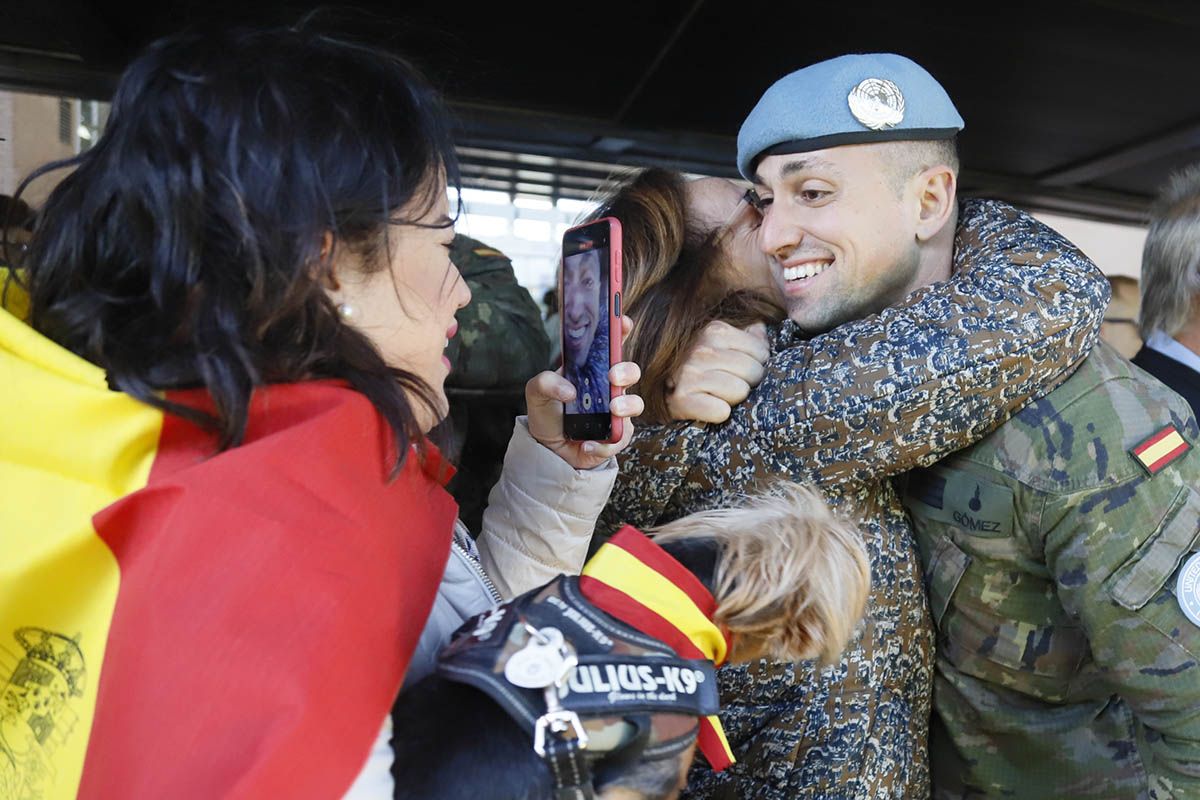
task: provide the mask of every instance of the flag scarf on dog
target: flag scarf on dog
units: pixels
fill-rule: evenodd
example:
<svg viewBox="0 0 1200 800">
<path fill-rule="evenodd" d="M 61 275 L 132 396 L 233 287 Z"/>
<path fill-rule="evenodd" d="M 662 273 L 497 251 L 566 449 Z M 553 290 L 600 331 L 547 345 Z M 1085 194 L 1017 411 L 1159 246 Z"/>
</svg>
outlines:
<svg viewBox="0 0 1200 800">
<path fill-rule="evenodd" d="M 730 645 L 724 633 L 711 621 L 717 602 L 699 579 L 645 535 L 630 526 L 625 526 L 606 542 L 586 564 L 579 580 L 580 591 L 591 603 L 617 619 L 667 644 L 682 658 L 704 658 L 719 666 L 726 660 Z M 735 760 L 717 715 L 700 719 L 699 747 L 714 770 L 720 771 L 731 765 Z"/>
<path fill-rule="evenodd" d="M 450 475 L 435 451 L 409 456 L 398 479 L 388 482 L 390 433 L 364 396 L 328 381 L 268 387 L 255 393 L 244 444 L 216 456 L 211 434 L 108 388 L 103 371 L 41 336 L 9 312 L 0 309 L 0 484 L 4 493 L 0 516 L 0 797 L 326 798 L 343 796 L 361 769 L 403 679 L 447 560 L 456 506 L 441 486 Z M 206 395 L 190 390 L 167 395 L 174 401 L 202 409 Z"/>
</svg>

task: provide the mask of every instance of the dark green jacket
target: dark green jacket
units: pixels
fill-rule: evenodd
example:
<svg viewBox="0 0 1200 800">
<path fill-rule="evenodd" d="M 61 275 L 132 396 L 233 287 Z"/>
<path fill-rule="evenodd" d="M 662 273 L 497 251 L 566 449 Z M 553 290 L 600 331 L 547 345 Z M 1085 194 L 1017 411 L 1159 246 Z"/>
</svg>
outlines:
<svg viewBox="0 0 1200 800">
<path fill-rule="evenodd" d="M 515 416 L 525 413 L 524 385 L 530 378 L 548 367 L 549 345 L 538 305 L 517 281 L 510 261 L 504 254 L 464 235 L 455 235 L 450 255 L 472 291 L 472 302 L 456 315 L 460 328 L 446 350 L 453 368 L 445 383 L 450 405 L 451 444 L 446 453 L 460 470 L 448 487 L 460 505 L 460 518 L 472 533 L 478 534 L 489 492 L 499 477 Z"/>
<path fill-rule="evenodd" d="M 1187 402 L 1101 344 L 1063 386 L 1030 405 L 980 443 L 909 477 L 904 502 L 913 518 L 938 639 L 931 758 L 935 798 L 1021 798 L 1025 800 L 1200 798 L 1200 628 L 1181 612 L 1175 584 L 1182 563 L 1200 547 L 1200 452 L 1182 450 L 1172 458 L 1173 442 L 1196 443 L 1198 426 Z M 1153 474 L 1133 455 L 1138 445 L 1164 430 L 1168 437 L 1158 446 L 1167 461 Z"/>
</svg>

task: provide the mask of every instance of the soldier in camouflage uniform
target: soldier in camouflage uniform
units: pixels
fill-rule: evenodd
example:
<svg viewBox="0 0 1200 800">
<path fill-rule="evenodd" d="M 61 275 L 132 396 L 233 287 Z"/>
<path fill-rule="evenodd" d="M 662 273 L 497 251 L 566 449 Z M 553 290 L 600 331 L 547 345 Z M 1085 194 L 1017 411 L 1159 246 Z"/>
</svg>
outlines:
<svg viewBox="0 0 1200 800">
<path fill-rule="evenodd" d="M 937 291 L 918 294 L 908 303 L 811 339 L 790 319 L 772 332 L 766 377 L 726 423 L 707 427 L 694 424 L 639 425 L 597 530 L 608 535 L 622 522 L 646 527 L 701 510 L 726 506 L 741 494 L 777 477 L 815 483 L 831 504 L 857 516 L 872 560 L 872 589 L 865 628 L 838 665 L 767 663 L 721 668 L 722 722 L 739 763 L 723 774 L 694 768 L 686 796 L 724 798 L 927 798 L 929 781 L 926 747 L 933 663 L 932 631 L 909 524 L 888 477 L 927 464 L 976 441 L 1069 368 L 1095 342 L 1107 297 L 1107 281 L 1081 253 L 1051 230 L 1006 204 L 969 200 L 960 211 L 952 280 Z"/>
<path fill-rule="evenodd" d="M 938 638 L 931 750 L 934 798 L 1129 799 L 1200 798 L 1200 618 L 1188 619 L 1180 604 L 1197 601 L 1196 587 L 1176 586 L 1181 566 L 1200 546 L 1200 457 L 1188 447 L 1198 436 L 1197 423 L 1187 402 L 1101 344 L 1065 384 L 1029 406 L 980 443 L 908 478 L 904 501 L 914 522 Z"/>
<path fill-rule="evenodd" d="M 1010 206 L 990 201 L 967 201 L 946 228 L 944 284 L 914 293 L 900 303 L 815 336 L 791 318 L 771 332 L 765 378 L 723 425 L 640 425 L 601 523 L 606 532 L 622 520 L 645 526 L 727 503 L 774 477 L 814 482 L 832 504 L 855 516 L 864 532 L 872 562 L 872 591 L 861 635 L 837 664 L 766 662 L 721 670 L 722 720 L 739 763 L 719 775 L 699 764 L 691 773 L 686 797 L 737 798 L 925 798 L 930 790 L 927 738 L 933 677 L 933 636 L 911 529 L 889 477 L 933 462 L 984 437 L 1028 400 L 1056 387 L 1094 344 L 1108 296 L 1108 283 L 1090 261 L 1058 234 Z M 835 108 L 868 73 L 831 86 L 832 98 L 790 97 L 784 108 L 813 110 L 815 129 L 806 132 L 812 141 L 830 142 L 828 124 L 841 124 Z M 900 82 L 917 127 L 926 132 L 932 83 L 949 106 L 940 87 L 923 71 Z M 774 144 L 802 138 L 784 125 L 773 131 L 784 138 L 753 145 L 746 162 Z M 828 268 L 850 267 L 836 258 Z M 768 210 L 763 233 L 774 224 Z"/>
<path fill-rule="evenodd" d="M 459 469 L 449 488 L 460 506 L 460 517 L 472 532 L 477 533 L 490 489 L 498 479 L 515 417 L 524 413 L 524 386 L 530 378 L 549 367 L 549 342 L 542 323 L 540 310 L 526 289 L 517 283 L 511 262 L 504 254 L 464 235 L 455 235 L 450 256 L 471 290 L 473 301 L 457 313 L 458 332 L 445 350 L 453 366 L 444 386 L 450 403 L 449 423 L 454 441 L 447 454 Z"/>
</svg>

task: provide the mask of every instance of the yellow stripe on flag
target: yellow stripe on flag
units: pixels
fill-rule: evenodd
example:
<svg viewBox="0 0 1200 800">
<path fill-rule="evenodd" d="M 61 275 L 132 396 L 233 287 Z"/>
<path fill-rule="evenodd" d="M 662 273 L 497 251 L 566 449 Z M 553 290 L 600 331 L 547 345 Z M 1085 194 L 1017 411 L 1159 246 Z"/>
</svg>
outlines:
<svg viewBox="0 0 1200 800">
<path fill-rule="evenodd" d="M 688 595 L 672 582 L 628 552 L 616 546 L 604 545 L 586 564 L 582 574 L 600 581 L 632 597 L 679 629 L 711 660 L 718 664 L 724 661 L 726 654 L 726 642 L 717 626 L 704 615 Z"/>
<path fill-rule="evenodd" d="M 0 414 L 0 482 L 6 501 L 0 505 L 0 707 L 9 709 L 2 731 L 10 750 L 0 758 L 0 789 L 13 789 L 13 797 L 74 798 L 77 792 L 95 709 L 100 672 L 120 581 L 118 562 L 91 526 L 94 513 L 146 485 L 162 425 L 162 413 L 107 387 L 103 371 L 39 335 L 9 312 L 0 309 L 0 386 L 4 387 L 4 413 Z M 29 700 L 36 695 L 42 705 L 35 713 Z"/>
<path fill-rule="evenodd" d="M 1186 442 L 1177 430 L 1172 430 L 1172 432 L 1142 452 L 1138 453 L 1138 457 L 1148 466 L 1152 465 Z"/>
</svg>

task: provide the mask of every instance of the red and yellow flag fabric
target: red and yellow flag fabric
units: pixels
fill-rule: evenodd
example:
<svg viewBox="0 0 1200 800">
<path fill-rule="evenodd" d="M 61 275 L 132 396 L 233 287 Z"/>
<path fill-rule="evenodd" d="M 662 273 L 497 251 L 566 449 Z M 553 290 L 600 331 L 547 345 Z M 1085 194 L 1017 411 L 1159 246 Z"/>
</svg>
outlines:
<svg viewBox="0 0 1200 800">
<path fill-rule="evenodd" d="M 442 486 L 449 473 L 435 452 L 409 458 L 398 480 L 387 481 L 389 431 L 365 398 L 336 382 L 272 386 L 255 394 L 245 444 L 216 456 L 210 434 L 107 388 L 103 371 L 42 337 L 13 315 L 0 309 L 0 634 L 0 798 L 335 798 L 344 794 L 362 767 L 401 683 L 445 567 L 456 506 Z M 176 392 L 169 398 L 200 408 L 207 402 L 201 392 Z"/>
<path fill-rule="evenodd" d="M 717 602 L 699 579 L 645 535 L 630 526 L 624 526 L 599 548 L 583 569 L 579 584 L 581 591 L 590 602 L 619 620 L 668 645 L 682 658 L 707 659 L 719 667 L 726 659 L 731 646 L 725 634 L 712 620 Z M 698 746 L 714 770 L 720 771 L 733 764 L 735 760 L 718 717 L 710 716 L 700 720 Z"/>
<path fill-rule="evenodd" d="M 1168 425 L 1149 437 L 1131 450 L 1133 456 L 1152 477 L 1175 460 L 1189 451 L 1191 446 L 1173 425 Z"/>
</svg>

